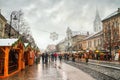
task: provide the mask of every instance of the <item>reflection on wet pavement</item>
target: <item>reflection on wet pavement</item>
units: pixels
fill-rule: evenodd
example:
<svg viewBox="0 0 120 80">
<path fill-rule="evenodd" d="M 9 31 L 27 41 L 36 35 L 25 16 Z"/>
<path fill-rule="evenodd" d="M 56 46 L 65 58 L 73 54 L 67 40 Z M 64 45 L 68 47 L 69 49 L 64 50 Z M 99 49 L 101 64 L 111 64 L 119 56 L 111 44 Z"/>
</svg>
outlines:
<svg viewBox="0 0 120 80">
<path fill-rule="evenodd" d="M 58 70 L 57 69 L 59 68 L 55 67 L 55 63 L 52 62 L 46 65 L 47 64 L 41 64 L 30 66 L 29 66 L 24 70 L 20 72 L 15 75 L 8 78 L 2 79 L 0 79 L 1 80 L 62 80 L 62 78 Z"/>
<path fill-rule="evenodd" d="M 0 79 L 1 80 L 96 80 L 94 79 L 90 76 L 82 71 L 78 69 L 76 69 L 76 68 L 64 63 L 65 62 L 61 63 L 58 61 L 57 63 L 53 62 L 51 62 L 47 64 L 43 64 L 41 63 L 37 65 L 35 64 L 32 66 L 27 66 L 26 69 L 8 78 L 2 79 Z"/>
</svg>

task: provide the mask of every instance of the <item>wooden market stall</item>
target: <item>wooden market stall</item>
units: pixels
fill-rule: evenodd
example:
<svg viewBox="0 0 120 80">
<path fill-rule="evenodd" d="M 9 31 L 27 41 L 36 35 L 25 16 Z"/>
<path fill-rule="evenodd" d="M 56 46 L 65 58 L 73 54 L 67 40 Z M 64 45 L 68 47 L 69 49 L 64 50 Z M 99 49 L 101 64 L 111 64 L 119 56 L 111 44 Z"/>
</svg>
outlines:
<svg viewBox="0 0 120 80">
<path fill-rule="evenodd" d="M 35 58 L 34 52 L 30 44 L 28 43 L 24 43 L 25 47 L 24 57 L 25 59 L 25 66 L 29 65 L 33 65 L 34 63 L 34 56 Z"/>
<path fill-rule="evenodd" d="M 20 71 L 21 69 L 21 62 L 23 51 L 23 49 L 20 45 L 20 43 L 18 39 L 0 39 L 0 78 L 4 78 L 12 75 Z"/>
<path fill-rule="evenodd" d="M 20 64 L 21 70 L 25 69 L 25 65 L 24 52 L 25 48 L 24 43 L 20 37 L 19 40 L 14 44 L 14 48 L 19 49 L 21 52 L 21 60 Z"/>
</svg>

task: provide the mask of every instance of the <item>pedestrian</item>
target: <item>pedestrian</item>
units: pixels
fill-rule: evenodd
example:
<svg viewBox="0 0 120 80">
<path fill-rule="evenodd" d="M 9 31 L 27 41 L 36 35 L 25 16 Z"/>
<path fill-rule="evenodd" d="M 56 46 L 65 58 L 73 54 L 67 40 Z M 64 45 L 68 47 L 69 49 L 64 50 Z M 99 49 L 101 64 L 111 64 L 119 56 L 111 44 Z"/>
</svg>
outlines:
<svg viewBox="0 0 120 80">
<path fill-rule="evenodd" d="M 75 62 L 75 56 L 76 55 L 72 54 L 72 61 Z"/>
<path fill-rule="evenodd" d="M 65 52 L 64 57 L 64 59 L 67 60 L 67 54 Z"/>
<path fill-rule="evenodd" d="M 48 61 L 48 57 L 49 57 L 48 53 L 45 53 L 45 62 L 47 65 Z"/>
<path fill-rule="evenodd" d="M 48 54 L 48 60 L 50 63 L 51 60 L 51 56 L 49 52 Z"/>
<path fill-rule="evenodd" d="M 46 53 L 42 53 L 42 62 L 44 65 L 45 54 Z"/>
<path fill-rule="evenodd" d="M 51 56 L 51 60 L 54 61 L 54 54 L 52 52 Z"/>
<path fill-rule="evenodd" d="M 62 54 L 59 54 L 59 59 L 61 64 L 62 58 Z"/>
<path fill-rule="evenodd" d="M 67 62 L 69 59 L 69 54 L 66 54 Z"/>
<path fill-rule="evenodd" d="M 88 61 L 89 58 L 88 53 L 85 53 L 85 59 L 87 64 L 89 60 Z"/>
<path fill-rule="evenodd" d="M 56 62 L 57 59 L 57 53 L 55 51 L 54 56 Z"/>
</svg>

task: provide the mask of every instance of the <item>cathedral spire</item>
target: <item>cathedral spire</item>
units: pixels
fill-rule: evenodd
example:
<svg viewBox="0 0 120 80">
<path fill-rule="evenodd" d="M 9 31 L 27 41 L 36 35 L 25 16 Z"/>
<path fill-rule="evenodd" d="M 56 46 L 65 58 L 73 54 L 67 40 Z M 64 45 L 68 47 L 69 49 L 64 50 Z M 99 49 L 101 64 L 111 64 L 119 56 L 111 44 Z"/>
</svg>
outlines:
<svg viewBox="0 0 120 80">
<path fill-rule="evenodd" d="M 102 30 L 102 26 L 101 19 L 99 15 L 98 9 L 96 9 L 96 13 L 94 21 L 94 32 L 98 32 Z"/>
<path fill-rule="evenodd" d="M 67 35 L 67 39 L 70 39 L 72 36 L 72 30 L 68 27 L 66 33 Z"/>
</svg>

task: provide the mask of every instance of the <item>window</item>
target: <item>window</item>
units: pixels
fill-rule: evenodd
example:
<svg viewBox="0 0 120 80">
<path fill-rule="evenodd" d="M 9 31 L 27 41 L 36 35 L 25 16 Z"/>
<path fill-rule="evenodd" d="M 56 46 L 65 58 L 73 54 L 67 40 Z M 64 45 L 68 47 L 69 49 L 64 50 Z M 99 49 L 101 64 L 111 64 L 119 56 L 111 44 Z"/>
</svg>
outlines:
<svg viewBox="0 0 120 80">
<path fill-rule="evenodd" d="M 98 38 L 98 46 L 100 44 L 100 40 Z"/>
<path fill-rule="evenodd" d="M 96 40 L 94 40 L 94 45 L 96 48 Z"/>
<path fill-rule="evenodd" d="M 2 23 L 0 23 L 0 30 L 2 30 Z"/>
<path fill-rule="evenodd" d="M 2 23 L 0 23 L 0 38 L 2 35 Z"/>
<path fill-rule="evenodd" d="M 117 21 L 115 22 L 114 23 L 114 28 L 116 29 L 118 25 Z"/>
<path fill-rule="evenodd" d="M 88 42 L 88 47 L 91 47 L 91 41 Z"/>
</svg>

